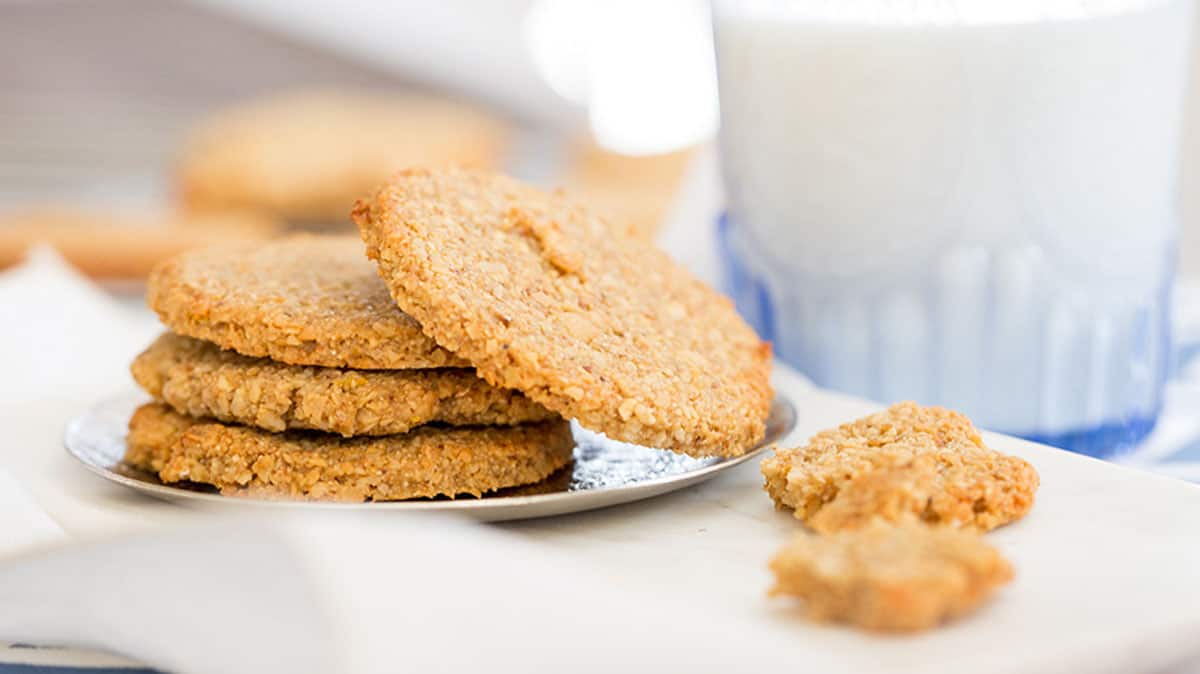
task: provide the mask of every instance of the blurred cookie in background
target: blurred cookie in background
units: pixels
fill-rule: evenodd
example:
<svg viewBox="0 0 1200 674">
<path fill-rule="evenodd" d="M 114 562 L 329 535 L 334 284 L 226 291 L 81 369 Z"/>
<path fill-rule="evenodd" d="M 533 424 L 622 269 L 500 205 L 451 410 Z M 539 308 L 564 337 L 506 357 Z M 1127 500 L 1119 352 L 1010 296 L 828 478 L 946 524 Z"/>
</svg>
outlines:
<svg viewBox="0 0 1200 674">
<path fill-rule="evenodd" d="M 694 154 L 694 147 L 663 154 L 633 156 L 614 153 L 589 142 L 575 147 L 570 167 L 562 181 L 565 191 L 611 221 L 631 228 L 634 233 L 645 239 L 654 239 L 680 188 L 684 174 Z"/>
<path fill-rule="evenodd" d="M 428 94 L 324 90 L 307 90 L 276 94 L 222 110 L 200 123 L 187 138 L 176 166 L 176 184 L 183 207 L 192 212 L 214 212 L 233 209 L 256 211 L 284 219 L 291 226 L 306 229 L 349 228 L 349 213 L 356 199 L 371 192 L 396 171 L 410 166 L 460 166 L 493 169 L 503 162 L 511 132 L 506 123 L 470 105 Z"/>
<path fill-rule="evenodd" d="M 207 214 L 107 212 L 97 209 L 37 207 L 0 214 L 0 269 L 19 264 L 31 247 L 43 243 L 52 246 L 72 265 L 91 278 L 106 281 L 144 280 L 155 264 L 185 250 L 219 244 L 267 239 L 282 229 L 277 221 L 264 215 L 236 212 Z"/>
</svg>

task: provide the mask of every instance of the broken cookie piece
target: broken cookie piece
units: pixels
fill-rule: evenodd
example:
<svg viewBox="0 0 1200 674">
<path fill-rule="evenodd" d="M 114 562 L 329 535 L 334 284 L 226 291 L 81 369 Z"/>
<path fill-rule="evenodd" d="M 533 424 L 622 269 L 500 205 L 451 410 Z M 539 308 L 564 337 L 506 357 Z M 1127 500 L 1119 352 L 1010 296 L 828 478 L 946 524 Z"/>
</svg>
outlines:
<svg viewBox="0 0 1200 674">
<path fill-rule="evenodd" d="M 776 579 L 771 596 L 786 595 L 803 599 L 808 615 L 816 620 L 842 622 L 878 631 L 914 631 L 930 628 L 974 610 L 994 594 L 997 588 L 1013 579 L 1011 565 L 975 531 L 930 526 L 911 518 L 897 524 L 875 519 L 860 528 L 820 536 L 803 532 L 777 554 L 769 565 Z"/>
<path fill-rule="evenodd" d="M 926 522 L 975 527 L 985 531 L 1021 518 L 1031 508 L 1040 479 L 1032 466 L 1022 459 L 997 452 L 984 445 L 980 434 L 964 415 L 939 407 L 924 407 L 908 402 L 895 405 L 887 410 L 815 435 L 808 444 L 797 448 L 780 448 L 762 463 L 766 490 L 779 507 L 793 508 L 798 519 L 826 531 L 842 527 L 836 521 L 880 515 L 890 519 L 900 510 L 910 512 Z M 819 519 L 818 515 L 837 501 L 843 491 L 856 484 L 859 488 L 830 515 Z"/>
</svg>

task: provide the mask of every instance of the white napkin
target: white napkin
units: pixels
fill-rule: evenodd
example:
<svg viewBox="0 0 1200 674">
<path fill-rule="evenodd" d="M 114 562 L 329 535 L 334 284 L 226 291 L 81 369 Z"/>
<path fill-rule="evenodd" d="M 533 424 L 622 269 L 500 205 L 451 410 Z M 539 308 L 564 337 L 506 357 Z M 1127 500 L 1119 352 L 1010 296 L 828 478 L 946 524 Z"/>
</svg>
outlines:
<svg viewBox="0 0 1200 674">
<path fill-rule="evenodd" d="M 131 298 L 123 304 L 97 287 L 64 262 L 53 248 L 42 246 L 32 250 L 26 263 L 0 274 L 0 361 L 4 366 L 4 376 L 0 378 L 0 405 L 50 399 L 87 399 L 110 393 L 128 386 L 128 363 L 162 329 L 154 315 L 142 308 L 140 298 Z"/>
<path fill-rule="evenodd" d="M 733 620 L 701 615 L 678 603 L 618 585 L 574 558 L 490 528 L 438 517 L 371 516 L 343 513 L 285 513 L 270 520 L 200 519 L 176 530 L 113 538 L 7 562 L 0 571 L 0 638 L 106 648 L 172 672 L 237 674 L 378 673 L 401 671 L 538 671 L 611 672 L 635 662 L 648 666 L 670 653 L 687 648 L 686 661 L 703 664 L 704 671 L 728 671 L 771 664 L 757 661 L 754 635 L 738 631 Z M 736 636 L 737 648 L 725 647 Z"/>
<path fill-rule="evenodd" d="M 0 539 L 0 557 L 29 549 L 47 546 L 64 540 L 64 532 L 33 499 L 32 495 L 7 472 L 0 468 L 0 532 L 4 532 Z"/>
</svg>

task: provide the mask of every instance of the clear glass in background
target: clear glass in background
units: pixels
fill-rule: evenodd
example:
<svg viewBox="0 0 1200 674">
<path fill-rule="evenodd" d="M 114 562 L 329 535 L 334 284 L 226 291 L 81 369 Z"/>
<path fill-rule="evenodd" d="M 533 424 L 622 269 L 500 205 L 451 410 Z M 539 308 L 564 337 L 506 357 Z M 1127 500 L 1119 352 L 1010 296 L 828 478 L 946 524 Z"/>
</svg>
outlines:
<svg viewBox="0 0 1200 674">
<path fill-rule="evenodd" d="M 824 386 L 886 401 L 909 399 L 959 408 L 981 425 L 1096 456 L 1109 456 L 1141 440 L 1152 428 L 1161 407 L 1169 354 L 1168 307 L 1175 252 L 1180 134 L 1192 28 L 1192 0 L 717 0 L 713 16 L 722 114 L 721 147 L 730 209 L 719 230 L 731 290 L 740 309 L 775 347 L 777 355 Z"/>
</svg>

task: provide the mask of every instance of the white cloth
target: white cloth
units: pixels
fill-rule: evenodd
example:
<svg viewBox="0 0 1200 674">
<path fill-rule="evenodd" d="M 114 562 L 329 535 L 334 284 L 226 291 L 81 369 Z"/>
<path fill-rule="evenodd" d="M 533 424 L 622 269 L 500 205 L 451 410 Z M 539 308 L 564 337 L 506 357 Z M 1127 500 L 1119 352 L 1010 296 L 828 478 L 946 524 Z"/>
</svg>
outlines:
<svg viewBox="0 0 1200 674">
<path fill-rule="evenodd" d="M 709 672 L 798 667 L 816 671 L 911 672 L 1143 672 L 1173 665 L 1197 649 L 1194 636 L 1200 629 L 1200 488 L 994 435 L 989 442 L 1030 459 L 1044 477 L 1038 505 L 1026 520 L 989 535 L 1018 568 L 1018 580 L 981 613 L 944 629 L 915 637 L 887 638 L 806 622 L 790 601 L 766 599 L 766 560 L 798 527 L 793 519 L 772 509 L 753 461 L 703 485 L 642 503 L 573 516 L 490 527 L 438 517 L 275 509 L 255 514 L 202 512 L 155 501 L 103 481 L 73 462 L 59 445 L 65 421 L 100 395 L 128 387 L 125 363 L 158 331 L 147 313 L 97 293 L 50 256 L 0 278 L 5 369 L 22 377 L 0 379 L 0 526 L 0 640 L 101 648 L 180 674 L 426 671 L 596 671 L 647 668 Z M 782 367 L 775 383 L 798 406 L 799 422 L 790 442 L 871 409 L 866 403 L 812 389 Z"/>
</svg>

